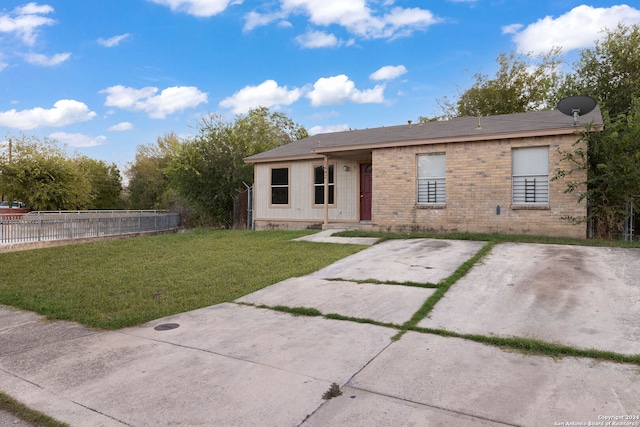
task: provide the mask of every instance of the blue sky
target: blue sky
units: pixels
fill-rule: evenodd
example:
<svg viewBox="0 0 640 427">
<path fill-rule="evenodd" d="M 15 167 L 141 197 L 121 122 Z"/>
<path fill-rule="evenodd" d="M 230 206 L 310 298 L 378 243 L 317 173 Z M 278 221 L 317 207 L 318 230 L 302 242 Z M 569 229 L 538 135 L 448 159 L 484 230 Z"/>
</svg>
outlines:
<svg viewBox="0 0 640 427">
<path fill-rule="evenodd" d="M 38 2 L 3 0 L 0 4 L 0 149 L 6 149 L 6 138 L 22 134 L 55 138 L 74 152 L 117 164 L 123 171 L 133 159 L 138 145 L 151 143 L 170 130 L 185 138 L 195 132 L 199 118 L 212 112 L 230 119 L 260 105 L 284 113 L 312 133 L 393 125 L 438 113 L 437 98 L 452 97 L 469 86 L 475 73 L 494 74 L 497 56 L 503 52 L 546 52 L 553 46 L 561 46 L 569 63 L 573 62 L 579 49 L 591 47 L 604 28 L 614 28 L 619 21 L 628 24 L 640 23 L 640 5 L 610 1 L 448 0 L 427 2 L 395 0 L 272 0 L 259 2 L 247 0 L 53 0 Z"/>
</svg>

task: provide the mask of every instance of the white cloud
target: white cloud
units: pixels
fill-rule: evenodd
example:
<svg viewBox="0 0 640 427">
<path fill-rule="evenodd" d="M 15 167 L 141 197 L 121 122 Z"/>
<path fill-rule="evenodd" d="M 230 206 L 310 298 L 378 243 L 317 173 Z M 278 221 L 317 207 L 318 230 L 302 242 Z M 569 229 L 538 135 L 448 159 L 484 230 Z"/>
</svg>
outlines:
<svg viewBox="0 0 640 427">
<path fill-rule="evenodd" d="M 316 48 L 333 47 L 337 46 L 339 42 L 336 36 L 332 34 L 328 34 L 324 32 L 320 31 L 310 31 L 306 33 L 295 38 L 296 42 L 304 48 Z"/>
<path fill-rule="evenodd" d="M 4 33 L 15 34 L 22 39 L 23 43 L 30 46 L 34 45 L 36 41 L 38 28 L 47 25 L 51 25 L 55 23 L 53 19 L 42 16 L 52 12 L 54 10 L 51 6 L 45 5 L 39 5 L 32 2 L 24 6 L 15 8 L 11 13 L 0 15 L 0 33 Z"/>
<path fill-rule="evenodd" d="M 385 29 L 383 32 L 383 37 L 394 37 L 411 34 L 414 29 L 423 29 L 440 21 L 440 19 L 435 17 L 429 10 L 414 8 L 405 9 L 397 7 L 384 17 L 385 24 Z"/>
<path fill-rule="evenodd" d="M 136 89 L 119 85 L 110 87 L 99 92 L 100 93 L 106 93 L 107 97 L 105 103 L 106 106 L 111 106 L 123 109 L 136 109 L 143 110 L 143 108 L 135 108 L 138 101 L 152 97 L 159 89 L 155 87 L 146 87 L 142 89 Z"/>
<path fill-rule="evenodd" d="M 140 111 L 146 112 L 152 118 L 164 119 L 167 115 L 189 108 L 193 108 L 202 103 L 207 103 L 208 99 L 207 94 L 192 86 L 179 86 L 166 88 L 156 95 L 159 89 L 155 87 L 147 87 L 140 89 L 136 89 L 119 85 L 110 87 L 99 92 L 107 94 L 105 106 L 117 107 L 125 110 Z"/>
<path fill-rule="evenodd" d="M 184 12 L 191 15 L 199 17 L 210 17 L 218 14 L 222 12 L 231 5 L 241 4 L 243 0 L 149 0 L 158 4 L 169 7 L 173 11 Z"/>
<path fill-rule="evenodd" d="M 119 35 L 106 39 L 100 38 L 98 39 L 98 43 L 106 47 L 113 47 L 117 46 L 120 42 L 130 37 L 130 36 L 129 32 L 125 34 Z"/>
<path fill-rule="evenodd" d="M 276 21 L 283 19 L 287 15 L 281 12 L 265 14 L 261 14 L 254 11 L 245 14 L 245 24 L 242 31 L 250 31 L 255 28 L 260 26 L 264 26 Z"/>
<path fill-rule="evenodd" d="M 55 132 L 50 134 L 49 137 L 70 146 L 75 147 L 92 147 L 104 144 L 106 142 L 107 138 L 101 135 L 96 137 L 94 137 L 78 133 Z"/>
<path fill-rule="evenodd" d="M 0 71 L 1 71 L 8 67 L 9 64 L 5 62 L 1 61 L 0 62 Z"/>
<path fill-rule="evenodd" d="M 184 109 L 196 107 L 199 104 L 208 102 L 207 94 L 194 87 L 177 86 L 179 87 L 170 87 L 163 90 L 159 95 L 148 98 L 144 103 L 144 111 L 148 112 L 151 118 L 162 118 L 177 111 L 183 111 Z"/>
<path fill-rule="evenodd" d="M 255 12 L 246 15 L 245 31 L 260 25 L 266 25 L 277 19 L 283 19 L 293 14 L 307 15 L 312 24 L 327 27 L 333 25 L 343 26 L 348 32 L 363 38 L 393 38 L 410 35 L 415 31 L 424 29 L 441 21 L 428 10 L 417 8 L 402 8 L 398 7 L 390 8 L 394 1 L 376 2 L 367 2 L 363 0 L 280 0 L 281 10 L 277 12 L 262 15 Z M 372 8 L 379 4 L 377 9 Z"/>
<path fill-rule="evenodd" d="M 35 2 L 31 2 L 21 7 L 16 7 L 14 10 L 15 13 L 19 15 L 38 14 L 47 14 L 52 12 L 55 10 L 51 6 L 47 5 L 39 5 Z"/>
<path fill-rule="evenodd" d="M 308 130 L 309 135 L 314 135 L 318 134 L 336 132 L 345 131 L 349 129 L 348 125 L 344 124 L 336 124 L 338 125 L 320 126 L 314 126 Z"/>
<path fill-rule="evenodd" d="M 327 26 L 333 24 L 338 24 L 347 27 L 354 25 L 356 23 L 366 21 L 372 19 L 371 10 L 367 6 L 364 0 L 281 0 L 282 9 L 288 13 L 303 13 L 308 15 L 312 23 L 319 25 Z"/>
<path fill-rule="evenodd" d="M 108 131 L 125 131 L 132 130 L 133 128 L 133 124 L 129 122 L 122 122 L 108 128 Z"/>
<path fill-rule="evenodd" d="M 407 71 L 406 67 L 402 65 L 397 66 L 384 66 L 379 69 L 370 75 L 369 78 L 373 80 L 391 80 L 396 78 L 408 72 Z"/>
<path fill-rule="evenodd" d="M 516 34 L 523 26 L 522 24 L 516 23 L 505 26 L 502 27 L 502 34 Z"/>
<path fill-rule="evenodd" d="M 5 126 L 11 128 L 25 130 L 29 130 L 44 126 L 62 127 L 70 124 L 88 121 L 95 117 L 96 113 L 90 110 L 83 102 L 65 99 L 57 101 L 51 109 L 44 109 L 39 107 L 28 110 L 19 111 L 12 109 L 4 112 L 0 112 L 0 126 Z"/>
<path fill-rule="evenodd" d="M 519 52 L 523 53 L 532 52 L 537 54 L 546 53 L 554 46 L 562 47 L 565 52 L 575 49 L 585 48 L 592 46 L 595 40 L 600 39 L 603 35 L 602 31 L 606 29 L 614 30 L 618 24 L 630 25 L 640 23 L 640 10 L 626 5 L 618 5 L 607 8 L 597 8 L 585 5 L 581 5 L 556 18 L 548 16 L 528 26 L 521 31 L 514 33 L 513 39 Z M 512 29 L 508 25 L 507 30 Z"/>
<path fill-rule="evenodd" d="M 363 90 L 359 90 L 355 88 L 355 83 L 349 79 L 346 75 L 339 75 L 327 78 L 320 78 L 314 83 L 313 88 L 306 96 L 310 99 L 313 106 L 341 104 L 345 102 L 364 103 L 380 103 L 384 102 L 384 85 L 376 85 L 373 89 Z"/>
<path fill-rule="evenodd" d="M 33 65 L 46 66 L 55 66 L 67 60 L 71 57 L 71 53 L 64 53 L 56 54 L 52 56 L 47 56 L 43 54 L 31 53 L 25 55 L 25 60 L 29 63 Z"/>
<path fill-rule="evenodd" d="M 289 105 L 297 101 L 303 93 L 302 89 L 296 88 L 289 90 L 287 86 L 280 87 L 275 80 L 267 80 L 257 86 L 247 86 L 220 102 L 220 106 L 224 108 L 230 108 L 236 114 L 242 114 L 248 112 L 250 109 L 259 107 L 278 108 L 284 105 Z"/>
</svg>

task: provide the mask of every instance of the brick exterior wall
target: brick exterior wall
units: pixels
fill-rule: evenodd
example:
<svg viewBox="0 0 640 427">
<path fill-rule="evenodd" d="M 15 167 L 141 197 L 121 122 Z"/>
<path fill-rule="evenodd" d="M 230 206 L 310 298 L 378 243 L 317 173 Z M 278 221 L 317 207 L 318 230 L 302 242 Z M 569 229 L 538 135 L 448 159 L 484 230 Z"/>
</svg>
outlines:
<svg viewBox="0 0 640 427">
<path fill-rule="evenodd" d="M 528 138 L 462 143 L 415 146 L 374 150 L 372 154 L 373 170 L 373 196 L 372 221 L 375 229 L 394 232 L 413 231 L 450 231 L 541 235 L 586 238 L 586 224 L 577 224 L 562 217 L 584 218 L 586 214 L 586 201 L 578 202 L 579 193 L 566 194 L 567 178 L 549 182 L 549 205 L 541 208 L 525 209 L 511 204 L 511 148 L 549 146 L 549 178 L 553 177 L 559 169 L 569 169 L 571 165 L 563 164 L 558 148 L 569 151 L 577 138 L 574 134 L 549 137 Z M 424 153 L 446 153 L 446 204 L 442 206 L 426 207 L 417 205 L 417 155 Z M 585 172 L 571 175 L 571 181 L 582 181 L 587 177 Z"/>
</svg>

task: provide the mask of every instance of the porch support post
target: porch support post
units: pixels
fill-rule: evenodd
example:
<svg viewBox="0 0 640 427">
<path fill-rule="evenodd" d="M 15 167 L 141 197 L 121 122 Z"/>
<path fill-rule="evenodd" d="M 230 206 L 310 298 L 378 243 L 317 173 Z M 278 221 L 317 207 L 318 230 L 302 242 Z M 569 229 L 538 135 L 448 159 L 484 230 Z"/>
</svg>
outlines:
<svg viewBox="0 0 640 427">
<path fill-rule="evenodd" d="M 329 166 L 328 159 L 329 161 L 329 156 L 325 154 L 324 157 L 324 168 L 323 166 L 324 172 L 324 223 L 326 226 L 329 222 L 329 211 L 328 207 L 329 197 L 328 193 L 329 185 Z"/>
</svg>

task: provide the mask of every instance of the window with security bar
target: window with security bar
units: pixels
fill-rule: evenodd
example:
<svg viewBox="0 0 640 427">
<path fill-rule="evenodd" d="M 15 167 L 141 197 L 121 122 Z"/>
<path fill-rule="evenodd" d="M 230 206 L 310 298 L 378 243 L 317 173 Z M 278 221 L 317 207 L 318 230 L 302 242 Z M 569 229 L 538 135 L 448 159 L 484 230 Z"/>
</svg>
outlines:
<svg viewBox="0 0 640 427">
<path fill-rule="evenodd" d="M 515 205 L 549 205 L 549 146 L 544 147 L 538 147 L 516 148 L 512 149 L 512 203 Z"/>
<path fill-rule="evenodd" d="M 417 204 L 444 204 L 446 200 L 445 169 L 445 154 L 423 154 L 417 156 Z"/>
</svg>

